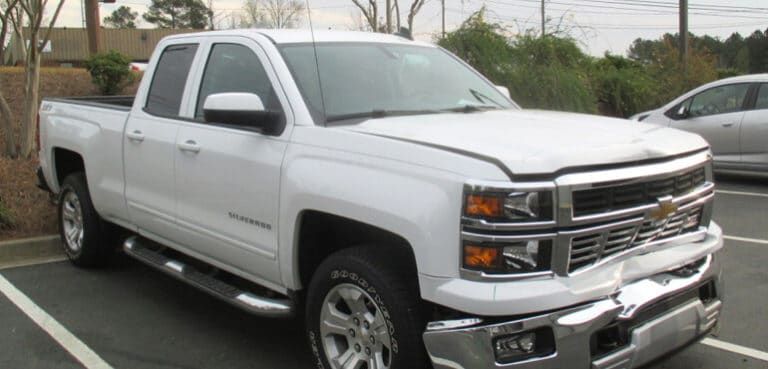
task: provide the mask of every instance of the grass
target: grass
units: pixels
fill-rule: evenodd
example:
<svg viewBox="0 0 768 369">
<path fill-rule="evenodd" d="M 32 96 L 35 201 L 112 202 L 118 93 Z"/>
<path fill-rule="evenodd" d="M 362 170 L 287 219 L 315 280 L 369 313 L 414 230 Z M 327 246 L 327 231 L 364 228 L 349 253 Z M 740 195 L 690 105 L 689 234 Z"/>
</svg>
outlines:
<svg viewBox="0 0 768 369">
<path fill-rule="evenodd" d="M 10 214 L 10 212 L 0 200 L 0 229 L 9 229 L 13 228 L 13 223 L 14 225 L 13 219 Z"/>
</svg>

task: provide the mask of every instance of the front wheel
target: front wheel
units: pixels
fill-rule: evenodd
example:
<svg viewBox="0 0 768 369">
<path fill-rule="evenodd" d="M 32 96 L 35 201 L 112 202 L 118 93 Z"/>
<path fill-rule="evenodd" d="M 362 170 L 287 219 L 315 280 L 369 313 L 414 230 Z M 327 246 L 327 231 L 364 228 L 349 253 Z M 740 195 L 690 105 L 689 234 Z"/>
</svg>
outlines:
<svg viewBox="0 0 768 369">
<path fill-rule="evenodd" d="M 426 355 L 422 340 L 424 322 L 415 274 L 402 258 L 394 258 L 390 249 L 388 253 L 381 251 L 388 247 L 364 246 L 340 251 L 326 259 L 317 270 L 310 285 L 307 301 L 307 327 L 311 348 L 316 358 L 316 367 L 326 369 L 420 369 L 426 367 Z"/>
</svg>

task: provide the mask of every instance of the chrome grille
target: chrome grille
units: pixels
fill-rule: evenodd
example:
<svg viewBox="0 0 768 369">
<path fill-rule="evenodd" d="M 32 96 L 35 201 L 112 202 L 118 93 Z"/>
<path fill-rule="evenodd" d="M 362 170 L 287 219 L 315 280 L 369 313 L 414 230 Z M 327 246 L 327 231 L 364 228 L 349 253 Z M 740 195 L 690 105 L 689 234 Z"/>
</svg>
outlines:
<svg viewBox="0 0 768 369">
<path fill-rule="evenodd" d="M 612 256 L 652 242 L 664 241 L 685 233 L 697 230 L 701 222 L 704 205 L 699 202 L 694 202 L 680 207 L 678 211 L 661 221 L 642 219 L 596 231 L 575 235 L 570 238 L 570 257 L 568 265 L 568 272 L 571 273 L 587 267 Z"/>
<path fill-rule="evenodd" d="M 573 192 L 573 216 L 578 217 L 620 210 L 653 203 L 660 197 L 669 196 L 680 196 L 690 192 L 705 183 L 705 167 L 700 167 L 672 177 L 625 185 L 611 186 L 603 186 Z"/>
</svg>

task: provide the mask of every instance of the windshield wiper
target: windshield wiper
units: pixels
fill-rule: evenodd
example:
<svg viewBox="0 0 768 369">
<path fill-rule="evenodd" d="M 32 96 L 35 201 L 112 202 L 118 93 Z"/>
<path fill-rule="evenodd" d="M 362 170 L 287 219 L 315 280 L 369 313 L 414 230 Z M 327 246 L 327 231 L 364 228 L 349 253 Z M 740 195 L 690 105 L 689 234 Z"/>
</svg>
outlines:
<svg viewBox="0 0 768 369">
<path fill-rule="evenodd" d="M 441 113 L 441 111 L 435 110 L 389 110 L 376 109 L 366 112 L 364 112 L 345 114 L 326 116 L 326 122 L 330 122 L 347 120 L 371 118 L 379 118 L 395 116 L 420 115 L 429 114 L 436 114 Z"/>
<path fill-rule="evenodd" d="M 465 104 L 465 105 L 452 108 L 444 109 L 441 111 L 451 112 L 470 113 L 491 110 L 496 110 L 500 108 L 495 106 L 489 105 L 485 105 Z"/>
<path fill-rule="evenodd" d="M 484 94 L 474 89 L 469 89 L 469 92 L 480 102 L 484 103 L 489 102 L 499 107 L 503 107 L 503 105 L 497 102 L 491 98 Z"/>
</svg>

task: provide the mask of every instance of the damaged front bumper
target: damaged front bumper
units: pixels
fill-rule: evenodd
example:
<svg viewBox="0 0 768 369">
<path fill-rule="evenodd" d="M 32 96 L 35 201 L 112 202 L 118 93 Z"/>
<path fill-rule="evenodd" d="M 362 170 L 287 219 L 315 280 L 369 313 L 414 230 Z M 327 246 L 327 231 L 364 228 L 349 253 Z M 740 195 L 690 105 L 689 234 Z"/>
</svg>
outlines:
<svg viewBox="0 0 768 369">
<path fill-rule="evenodd" d="M 626 369 L 639 367 L 655 359 L 692 343 L 714 329 L 717 323 L 722 304 L 721 265 L 713 253 L 697 262 L 679 269 L 655 275 L 626 285 L 609 297 L 586 304 L 515 320 L 490 323 L 479 318 L 431 323 L 424 335 L 426 347 L 436 369 L 532 368 L 607 369 Z M 526 345 L 514 344 L 523 352 L 517 356 L 499 353 L 509 347 L 509 341 L 526 335 Z"/>
</svg>

